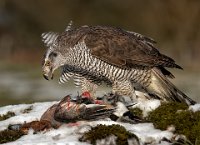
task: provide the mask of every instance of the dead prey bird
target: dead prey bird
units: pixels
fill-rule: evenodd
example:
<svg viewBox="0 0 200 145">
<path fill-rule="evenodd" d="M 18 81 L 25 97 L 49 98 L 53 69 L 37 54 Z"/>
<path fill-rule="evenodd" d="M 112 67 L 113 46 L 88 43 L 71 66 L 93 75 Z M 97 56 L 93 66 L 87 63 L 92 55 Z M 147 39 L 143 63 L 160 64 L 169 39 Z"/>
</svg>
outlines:
<svg viewBox="0 0 200 145">
<path fill-rule="evenodd" d="M 57 128 L 58 127 L 64 123 L 74 123 L 78 121 L 89 121 L 110 118 L 115 121 L 120 120 L 122 120 L 126 122 L 135 123 L 141 122 L 140 118 L 131 114 L 127 107 L 131 107 L 134 105 L 133 103 L 125 106 L 122 102 L 117 102 L 115 106 L 108 104 L 102 104 L 104 103 L 98 104 L 94 104 L 94 102 L 90 102 L 90 98 L 85 98 L 81 101 L 79 97 L 75 100 L 70 98 L 72 97 L 68 95 L 69 96 L 64 97 L 59 103 L 55 104 L 48 109 L 47 110 L 42 116 L 40 120 L 43 121 L 49 121 L 53 127 Z"/>
</svg>

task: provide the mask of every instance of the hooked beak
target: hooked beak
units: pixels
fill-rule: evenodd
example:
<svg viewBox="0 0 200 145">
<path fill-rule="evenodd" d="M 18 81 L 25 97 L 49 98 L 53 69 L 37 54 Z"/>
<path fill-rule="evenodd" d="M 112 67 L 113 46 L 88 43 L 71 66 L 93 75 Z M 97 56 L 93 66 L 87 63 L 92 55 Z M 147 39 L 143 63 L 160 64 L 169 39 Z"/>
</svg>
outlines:
<svg viewBox="0 0 200 145">
<path fill-rule="evenodd" d="M 47 80 L 49 80 L 48 75 L 44 74 L 43 73 L 43 77 Z"/>
<path fill-rule="evenodd" d="M 49 80 L 49 77 L 52 81 L 53 77 L 53 73 L 51 72 L 47 73 L 43 72 L 43 77 L 47 80 Z"/>
<path fill-rule="evenodd" d="M 53 74 L 51 74 L 51 76 L 44 74 L 43 73 L 43 77 L 47 80 L 49 80 L 49 76 L 52 81 L 53 78 Z"/>
<path fill-rule="evenodd" d="M 49 62 L 45 62 L 42 68 L 43 70 L 43 77 L 47 80 L 48 80 L 50 79 L 48 78 L 53 79 L 53 70 L 51 64 Z"/>
</svg>

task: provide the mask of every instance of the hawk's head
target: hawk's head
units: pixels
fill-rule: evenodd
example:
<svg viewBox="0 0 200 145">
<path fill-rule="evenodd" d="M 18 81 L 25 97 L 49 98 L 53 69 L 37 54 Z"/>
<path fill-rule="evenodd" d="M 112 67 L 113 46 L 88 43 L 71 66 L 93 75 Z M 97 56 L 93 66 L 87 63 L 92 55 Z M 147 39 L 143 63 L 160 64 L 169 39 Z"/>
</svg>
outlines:
<svg viewBox="0 0 200 145">
<path fill-rule="evenodd" d="M 60 66 L 59 61 L 59 55 L 61 54 L 57 53 L 59 52 L 53 51 L 50 49 L 48 49 L 44 56 L 44 58 L 42 62 L 42 65 L 43 75 L 46 80 L 49 80 L 49 78 L 53 79 L 53 74 L 54 70 L 55 70 Z"/>
<path fill-rule="evenodd" d="M 45 79 L 49 80 L 49 78 L 53 79 L 53 74 L 56 69 L 63 65 L 64 65 L 65 61 L 65 56 L 62 56 L 66 53 L 60 52 L 64 50 L 62 49 L 60 49 L 59 46 L 56 45 L 56 41 L 59 35 L 58 33 L 53 32 L 49 32 L 47 33 L 43 33 L 42 35 L 42 39 L 44 43 L 45 43 L 48 48 L 45 54 L 43 59 L 42 64 L 43 75 Z M 71 20 L 67 27 L 65 31 L 66 32 L 70 30 L 72 26 L 72 22 Z"/>
<path fill-rule="evenodd" d="M 43 58 L 42 65 L 43 75 L 46 80 L 53 79 L 53 74 L 56 69 L 65 64 L 66 59 L 64 55 L 66 55 L 68 54 L 63 52 L 64 51 L 66 52 L 66 49 L 59 48 L 61 47 L 57 45 L 57 39 L 59 35 L 57 33 L 49 32 L 47 33 L 43 33 L 42 36 L 44 42 L 48 48 L 47 49 L 46 53 L 45 53 Z"/>
</svg>

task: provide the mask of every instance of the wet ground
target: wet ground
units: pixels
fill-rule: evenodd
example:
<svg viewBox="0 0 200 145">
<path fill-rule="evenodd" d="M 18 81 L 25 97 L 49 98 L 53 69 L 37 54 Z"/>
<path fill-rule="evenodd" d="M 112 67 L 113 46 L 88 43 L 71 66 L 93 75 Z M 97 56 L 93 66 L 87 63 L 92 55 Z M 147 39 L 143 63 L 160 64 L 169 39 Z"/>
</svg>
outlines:
<svg viewBox="0 0 200 145">
<path fill-rule="evenodd" d="M 56 76 L 53 81 L 47 81 L 43 78 L 41 74 L 41 70 L 33 70 L 29 69 L 15 70 L 10 70 L 4 69 L 0 71 L 0 106 L 11 104 L 26 103 L 31 103 L 35 101 L 40 101 L 59 100 L 65 96 L 69 94 L 77 95 L 79 90 L 79 89 L 74 86 L 72 82 L 65 84 L 61 84 L 63 85 L 58 84 L 58 80 L 59 72 Z M 199 102 L 200 102 L 200 73 L 196 72 L 192 72 L 188 73 L 187 71 L 181 71 L 177 70 L 179 71 L 173 72 L 174 73 L 176 77 L 173 81 L 174 84 L 185 93 L 193 99 Z M 97 95 L 100 95 L 110 91 L 110 90 L 111 89 L 104 86 L 98 89 Z"/>
</svg>

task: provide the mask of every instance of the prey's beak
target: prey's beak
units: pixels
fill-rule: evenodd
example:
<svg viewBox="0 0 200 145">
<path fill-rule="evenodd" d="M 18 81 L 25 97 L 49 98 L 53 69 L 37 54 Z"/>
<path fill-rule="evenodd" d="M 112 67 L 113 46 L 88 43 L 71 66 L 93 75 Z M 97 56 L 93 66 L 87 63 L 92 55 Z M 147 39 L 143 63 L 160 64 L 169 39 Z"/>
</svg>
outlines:
<svg viewBox="0 0 200 145">
<path fill-rule="evenodd" d="M 53 69 L 51 64 L 48 60 L 47 62 L 45 62 L 42 68 L 43 70 L 43 76 L 46 80 L 53 79 Z"/>
</svg>

